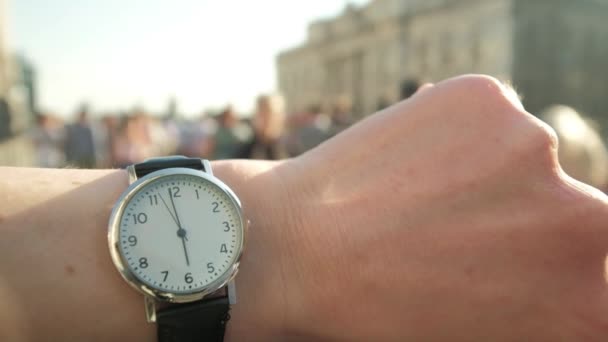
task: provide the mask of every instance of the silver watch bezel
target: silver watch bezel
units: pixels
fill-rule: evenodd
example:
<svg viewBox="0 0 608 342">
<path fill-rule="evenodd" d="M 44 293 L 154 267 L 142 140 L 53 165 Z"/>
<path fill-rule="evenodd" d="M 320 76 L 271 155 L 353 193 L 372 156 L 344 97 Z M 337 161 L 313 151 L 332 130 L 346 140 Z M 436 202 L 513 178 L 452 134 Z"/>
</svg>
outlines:
<svg viewBox="0 0 608 342">
<path fill-rule="evenodd" d="M 168 168 L 153 172 L 134 181 L 121 195 L 113 208 L 109 221 L 108 240 L 111 257 L 115 266 L 125 281 L 131 286 L 143 294 L 160 301 L 175 303 L 185 303 L 199 300 L 225 287 L 237 274 L 246 239 L 248 221 L 245 220 L 240 200 L 228 186 L 219 179 L 212 175 L 201 171 L 185 168 Z M 177 293 L 155 288 L 138 279 L 129 268 L 119 248 L 120 219 L 129 201 L 144 186 L 161 178 L 176 175 L 189 175 L 203 178 L 219 187 L 228 197 L 236 207 L 241 224 L 242 238 L 237 250 L 237 257 L 234 263 L 226 272 L 211 283 L 196 291 L 185 293 Z"/>
</svg>

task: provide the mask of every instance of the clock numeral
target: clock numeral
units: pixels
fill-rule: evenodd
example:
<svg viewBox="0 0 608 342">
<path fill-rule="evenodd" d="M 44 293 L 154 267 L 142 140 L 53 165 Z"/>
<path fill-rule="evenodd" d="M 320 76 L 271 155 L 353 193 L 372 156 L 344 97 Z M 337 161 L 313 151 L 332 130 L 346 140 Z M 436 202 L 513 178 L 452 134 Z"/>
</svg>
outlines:
<svg viewBox="0 0 608 342">
<path fill-rule="evenodd" d="M 176 198 L 181 197 L 180 192 L 180 188 L 178 186 L 174 186 L 173 188 L 172 186 L 172 191 L 170 190 L 171 193 L 174 198 Z"/>
<path fill-rule="evenodd" d="M 194 278 L 193 280 L 191 273 L 186 273 L 185 276 L 185 282 L 189 284 L 193 282 Z"/>
<path fill-rule="evenodd" d="M 229 222 L 224 221 L 223 223 L 224 227 L 223 231 L 225 232 L 229 232 L 230 230 L 230 226 Z"/>
<path fill-rule="evenodd" d="M 222 244 L 220 249 L 220 253 L 228 253 L 227 247 L 226 244 Z"/>
<path fill-rule="evenodd" d="M 198 189 L 195 189 L 196 197 L 198 199 L 200 199 L 199 193 Z"/>
<path fill-rule="evenodd" d="M 162 271 L 160 272 L 164 275 L 163 280 L 164 283 L 166 281 L 168 277 L 169 271 Z"/>
<path fill-rule="evenodd" d="M 158 197 L 155 193 L 154 195 L 150 195 L 148 196 L 149 198 L 150 203 L 151 207 L 153 205 L 158 205 Z"/>
<path fill-rule="evenodd" d="M 137 237 L 132 235 L 128 237 L 128 240 L 129 244 L 131 247 L 136 246 L 138 241 L 137 242 Z"/>
<path fill-rule="evenodd" d="M 214 267 L 212 262 L 209 262 L 207 265 L 207 269 L 210 274 L 215 272 L 215 267 Z"/>
<path fill-rule="evenodd" d="M 140 213 L 136 214 L 131 214 L 133 218 L 134 222 L 134 224 L 144 224 L 147 222 L 148 218 L 146 214 L 144 213 Z"/>
<path fill-rule="evenodd" d="M 217 202 L 212 202 L 213 210 L 214 213 L 219 213 L 220 211 L 218 207 L 219 207 L 219 203 Z"/>
<path fill-rule="evenodd" d="M 142 268 L 146 268 L 150 265 L 148 265 L 148 261 L 147 258 L 143 257 L 139 259 L 139 267 Z"/>
</svg>

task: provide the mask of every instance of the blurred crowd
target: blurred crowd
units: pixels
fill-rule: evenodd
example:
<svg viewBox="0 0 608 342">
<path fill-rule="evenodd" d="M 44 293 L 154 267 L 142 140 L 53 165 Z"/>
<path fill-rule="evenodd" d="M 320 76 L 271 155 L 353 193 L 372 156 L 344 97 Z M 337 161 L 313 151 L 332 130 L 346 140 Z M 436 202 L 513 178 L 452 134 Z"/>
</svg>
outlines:
<svg viewBox="0 0 608 342">
<path fill-rule="evenodd" d="M 142 110 L 135 110 L 122 115 L 109 115 L 92 117 L 86 107 L 82 108 L 71 122 L 65 122 L 58 116 L 48 113 L 38 115 L 36 124 L 27 135 L 31 141 L 36 154 L 36 164 L 41 167 L 122 168 L 155 156 L 174 155 L 212 159 L 260 159 L 275 160 L 299 155 L 313 148 L 347 128 L 354 123 L 350 101 L 342 97 L 329 106 L 316 105 L 301 113 L 286 113 L 283 99 L 278 95 L 263 95 L 258 97 L 253 115 L 244 118 L 229 105 L 217 113 L 207 113 L 194 120 L 179 119 L 174 115 L 152 115 Z M 565 172 L 575 178 L 604 190 L 608 189 L 608 151 L 598 131 L 598 126 L 591 120 L 570 107 L 557 105 L 549 107 L 538 116 L 555 130 L 559 138 L 559 155 L 560 163 Z M 415 93 L 418 84 L 402 89 L 401 99 L 405 99 Z"/>
<path fill-rule="evenodd" d="M 245 118 L 228 105 L 218 113 L 206 113 L 194 120 L 184 120 L 172 115 L 161 116 L 153 115 L 139 109 L 120 115 L 92 116 L 85 105 L 78 111 L 74 119 L 67 122 L 50 113 L 38 114 L 36 124 L 27 135 L 33 144 L 36 155 L 36 164 L 41 167 L 121 168 L 153 157 L 173 154 L 211 159 L 281 159 L 301 154 L 323 142 L 351 125 L 353 121 L 348 100 L 341 99 L 328 108 L 313 105 L 307 112 L 285 114 L 283 97 L 276 95 L 263 95 L 258 97 L 255 111 L 252 116 Z"/>
</svg>

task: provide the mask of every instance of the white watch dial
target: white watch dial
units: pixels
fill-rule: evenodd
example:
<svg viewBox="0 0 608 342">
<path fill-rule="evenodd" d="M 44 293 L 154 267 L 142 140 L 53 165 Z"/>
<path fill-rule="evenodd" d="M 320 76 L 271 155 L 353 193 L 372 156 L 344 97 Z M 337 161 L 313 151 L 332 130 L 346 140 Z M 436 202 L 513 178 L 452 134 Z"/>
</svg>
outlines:
<svg viewBox="0 0 608 342">
<path fill-rule="evenodd" d="M 131 196 L 119 220 L 119 234 L 117 243 L 124 262 L 134 276 L 150 287 L 164 292 L 185 294 L 199 291 L 215 281 L 231 270 L 241 251 L 243 231 L 240 209 L 228 194 L 218 186 L 205 178 L 186 174 L 178 174 L 159 177 L 148 183 Z"/>
</svg>

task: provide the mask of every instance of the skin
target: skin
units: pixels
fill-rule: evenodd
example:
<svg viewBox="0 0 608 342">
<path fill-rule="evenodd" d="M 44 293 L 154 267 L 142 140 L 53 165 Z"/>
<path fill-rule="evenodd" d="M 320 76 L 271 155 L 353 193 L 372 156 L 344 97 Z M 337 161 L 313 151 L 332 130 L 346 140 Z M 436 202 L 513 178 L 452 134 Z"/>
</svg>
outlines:
<svg viewBox="0 0 608 342">
<path fill-rule="evenodd" d="M 514 93 L 489 76 L 465 76 L 426 87 L 414 97 L 374 115 L 308 153 L 282 162 L 228 161 L 214 163 L 214 173 L 232 187 L 240 197 L 253 224 L 237 282 L 240 303 L 233 307 L 226 341 L 605 341 L 608 336 L 608 291 L 605 262 L 608 251 L 608 200 L 603 194 L 568 177 L 561 170 L 556 158 L 557 144 L 554 133 L 524 110 Z M 41 170 L 7 168 L 0 170 L 0 232 L 0 340 L 21 341 L 38 340 L 155 341 L 155 326 L 145 322 L 142 297 L 122 280 L 110 262 L 106 240 L 107 219 L 114 202 L 128 184 L 124 171 Z"/>
</svg>

